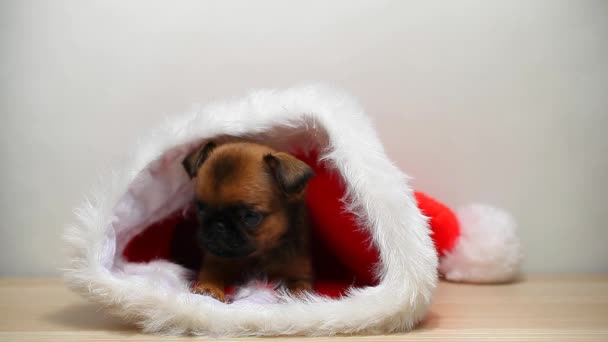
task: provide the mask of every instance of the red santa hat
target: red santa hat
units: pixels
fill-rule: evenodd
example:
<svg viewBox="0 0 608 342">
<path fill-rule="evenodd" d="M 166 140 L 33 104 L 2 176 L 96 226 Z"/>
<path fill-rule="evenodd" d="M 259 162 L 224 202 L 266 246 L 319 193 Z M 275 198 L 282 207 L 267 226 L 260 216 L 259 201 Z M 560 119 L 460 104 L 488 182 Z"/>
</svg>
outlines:
<svg viewBox="0 0 608 342">
<path fill-rule="evenodd" d="M 283 90 L 258 90 L 240 99 L 213 104 L 173 118 L 136 147 L 123 166 L 103 179 L 97 191 L 78 210 L 79 223 L 72 226 L 65 235 L 72 252 L 66 276 L 67 284 L 93 301 L 139 325 L 147 332 L 184 333 L 226 336 L 292 334 L 329 335 L 339 333 L 386 333 L 411 329 L 427 312 L 439 274 L 451 281 L 501 282 L 513 279 L 517 275 L 521 257 L 514 221 L 505 211 L 483 205 L 472 205 L 455 213 L 439 202 L 410 188 L 403 173 L 388 160 L 369 120 L 355 100 L 343 92 L 325 86 L 309 85 Z M 181 241 L 180 250 L 194 250 L 188 242 L 196 224 L 187 209 L 192 197 L 192 183 L 180 165 L 183 157 L 209 139 L 229 139 L 233 137 L 248 138 L 295 154 L 314 168 L 316 175 L 310 182 L 306 199 L 312 222 L 315 292 L 306 298 L 293 298 L 260 281 L 235 289 L 231 305 L 191 292 L 192 274 L 182 266 L 188 260 L 173 260 L 171 242 Z"/>
</svg>

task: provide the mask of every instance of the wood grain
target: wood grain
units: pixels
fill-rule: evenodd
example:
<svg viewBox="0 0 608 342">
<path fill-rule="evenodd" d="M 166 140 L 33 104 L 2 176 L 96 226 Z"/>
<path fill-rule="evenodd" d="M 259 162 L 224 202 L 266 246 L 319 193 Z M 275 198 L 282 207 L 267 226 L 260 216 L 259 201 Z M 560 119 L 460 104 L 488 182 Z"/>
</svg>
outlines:
<svg viewBox="0 0 608 342">
<path fill-rule="evenodd" d="M 307 341 L 337 341 L 342 340 L 365 341 L 490 341 L 608 341 L 608 276 L 531 276 L 518 283 L 501 285 L 472 285 L 441 283 L 439 287 L 430 313 L 424 323 L 417 329 L 407 334 L 380 336 L 364 336 L 321 338 L 306 338 Z M 0 280 L 0 341 L 149 341 L 153 340 L 172 341 L 183 341 L 193 339 L 189 337 L 152 336 L 141 334 L 137 329 L 118 319 L 107 315 L 94 305 L 90 304 L 67 290 L 59 279 L 6 278 Z M 257 338 L 245 338 L 240 340 L 260 340 Z M 305 338 L 289 338 L 295 341 Z"/>
</svg>

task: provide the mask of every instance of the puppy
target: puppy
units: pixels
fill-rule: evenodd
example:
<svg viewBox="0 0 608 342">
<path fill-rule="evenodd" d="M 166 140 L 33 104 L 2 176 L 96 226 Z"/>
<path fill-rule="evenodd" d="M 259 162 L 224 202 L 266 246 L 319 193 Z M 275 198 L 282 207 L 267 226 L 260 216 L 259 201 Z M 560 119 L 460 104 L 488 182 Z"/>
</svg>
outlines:
<svg viewBox="0 0 608 342">
<path fill-rule="evenodd" d="M 309 246 L 309 226 L 304 197 L 307 184 L 314 173 L 309 166 L 288 153 L 280 152 L 263 145 L 247 142 L 236 142 L 219 145 L 209 142 L 186 157 L 182 164 L 190 177 L 194 179 L 195 189 L 194 206 L 199 225 L 196 236 L 197 243 L 203 254 L 202 266 L 194 290 L 197 293 L 210 295 L 221 301 L 225 301 L 225 287 L 241 280 L 249 273 L 262 273 L 267 275 L 270 281 L 282 281 L 290 292 L 298 294 L 312 289 L 312 273 Z"/>
</svg>

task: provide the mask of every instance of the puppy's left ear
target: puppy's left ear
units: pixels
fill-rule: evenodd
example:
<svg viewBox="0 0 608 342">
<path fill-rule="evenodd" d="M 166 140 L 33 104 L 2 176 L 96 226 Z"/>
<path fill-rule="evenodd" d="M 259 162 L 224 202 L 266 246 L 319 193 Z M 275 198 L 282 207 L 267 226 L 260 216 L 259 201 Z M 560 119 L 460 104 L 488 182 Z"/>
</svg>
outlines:
<svg viewBox="0 0 608 342">
<path fill-rule="evenodd" d="M 305 188 L 309 180 L 314 174 L 313 170 L 305 163 L 289 154 L 281 152 L 275 153 L 264 155 L 264 161 L 275 180 L 283 192 L 288 195 L 293 195 L 301 193 Z"/>
<path fill-rule="evenodd" d="M 191 178 L 195 177 L 199 168 L 208 157 L 211 152 L 215 149 L 217 145 L 212 141 L 207 143 L 188 155 L 182 162 L 183 167 Z"/>
</svg>

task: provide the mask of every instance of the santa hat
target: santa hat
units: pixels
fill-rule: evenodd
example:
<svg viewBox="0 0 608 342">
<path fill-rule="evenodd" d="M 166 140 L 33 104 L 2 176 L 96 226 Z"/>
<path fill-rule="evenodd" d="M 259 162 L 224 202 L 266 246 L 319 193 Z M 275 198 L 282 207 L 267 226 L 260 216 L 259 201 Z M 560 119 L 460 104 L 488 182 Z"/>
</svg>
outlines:
<svg viewBox="0 0 608 342">
<path fill-rule="evenodd" d="M 427 313 L 439 271 L 448 281 L 499 282 L 511 280 L 518 272 L 520 253 L 513 219 L 503 211 L 488 206 L 474 205 L 455 213 L 439 202 L 410 188 L 403 173 L 388 160 L 367 116 L 350 96 L 325 86 L 309 85 L 282 90 L 258 90 L 240 99 L 213 104 L 171 119 L 136 148 L 123 167 L 102 180 L 99 190 L 78 210 L 79 224 L 70 227 L 66 234 L 72 253 L 66 280 L 71 287 L 93 301 L 130 320 L 149 332 L 206 334 L 215 336 L 295 334 L 328 335 L 340 333 L 386 333 L 411 329 Z M 177 261 L 171 251 L 171 242 L 180 241 L 179 250 L 195 250 L 188 242 L 196 224 L 187 209 L 193 194 L 191 181 L 180 165 L 184 156 L 208 140 L 229 140 L 235 137 L 250 139 L 293 153 L 313 167 L 317 175 L 310 181 L 306 199 L 312 222 L 315 292 L 304 298 L 292 298 L 274 285 L 258 280 L 236 289 L 229 304 L 191 292 L 193 273 L 181 265 L 188 265 L 187 254 Z"/>
</svg>

